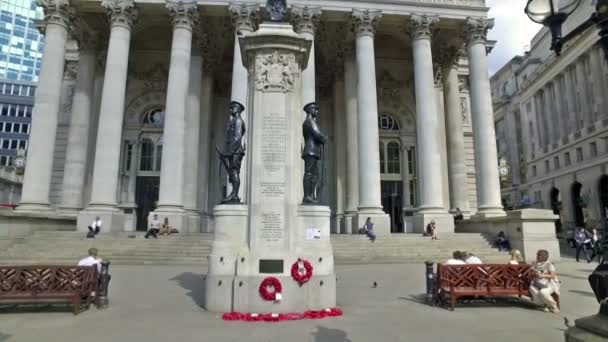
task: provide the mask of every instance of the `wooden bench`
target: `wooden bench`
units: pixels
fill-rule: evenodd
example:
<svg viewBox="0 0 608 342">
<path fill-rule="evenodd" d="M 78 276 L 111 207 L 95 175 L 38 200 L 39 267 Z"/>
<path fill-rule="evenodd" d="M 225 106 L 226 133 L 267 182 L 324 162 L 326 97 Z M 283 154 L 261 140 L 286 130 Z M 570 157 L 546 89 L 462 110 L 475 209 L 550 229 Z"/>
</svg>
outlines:
<svg viewBox="0 0 608 342">
<path fill-rule="evenodd" d="M 81 309 L 81 302 L 84 300 L 88 308 L 94 297 L 95 303 L 99 308 L 99 280 L 96 266 L 55 266 L 34 265 L 30 266 L 0 266 L 0 301 L 6 301 L 27 303 L 49 301 L 65 300 L 72 304 L 74 315 L 78 314 Z"/>
<path fill-rule="evenodd" d="M 493 296 L 511 296 L 516 295 L 520 297 L 523 295 L 531 297 L 529 290 L 530 284 L 535 276 L 534 270 L 528 265 L 492 264 L 470 265 L 448 265 L 438 264 L 435 294 L 437 299 L 442 303 L 446 303 L 449 298 L 449 310 L 453 311 L 458 298 L 462 297 Z M 552 296 L 556 301 L 559 308 L 559 297 L 555 292 Z"/>
</svg>

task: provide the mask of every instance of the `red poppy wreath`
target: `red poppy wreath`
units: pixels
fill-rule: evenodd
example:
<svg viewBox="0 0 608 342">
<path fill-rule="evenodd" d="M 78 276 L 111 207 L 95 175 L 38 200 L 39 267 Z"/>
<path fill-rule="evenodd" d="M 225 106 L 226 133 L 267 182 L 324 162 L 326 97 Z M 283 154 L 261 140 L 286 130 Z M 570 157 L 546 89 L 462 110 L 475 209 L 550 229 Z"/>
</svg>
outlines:
<svg viewBox="0 0 608 342">
<path fill-rule="evenodd" d="M 313 274 L 313 267 L 309 261 L 305 260 L 299 258 L 298 261 L 293 264 L 291 270 L 291 274 L 294 280 L 298 282 L 301 285 L 309 281 Z"/>
<path fill-rule="evenodd" d="M 282 289 L 282 285 L 279 279 L 275 277 L 266 277 L 261 283 L 259 289 L 260 296 L 267 301 L 275 301 L 277 298 L 277 294 L 281 295 Z M 270 287 L 273 290 L 269 290 Z"/>
</svg>

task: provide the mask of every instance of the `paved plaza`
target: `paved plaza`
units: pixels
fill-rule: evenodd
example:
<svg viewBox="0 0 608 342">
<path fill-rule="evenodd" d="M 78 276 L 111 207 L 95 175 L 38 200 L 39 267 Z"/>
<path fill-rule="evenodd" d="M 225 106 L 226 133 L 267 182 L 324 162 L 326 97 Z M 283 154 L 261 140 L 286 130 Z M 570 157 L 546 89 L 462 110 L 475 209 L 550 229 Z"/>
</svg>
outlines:
<svg viewBox="0 0 608 342">
<path fill-rule="evenodd" d="M 424 265 L 362 265 L 338 266 L 338 303 L 345 313 L 344 317 L 280 323 L 223 322 L 218 314 L 210 313 L 201 308 L 204 269 L 169 266 L 119 266 L 110 268 L 113 277 L 110 287 L 110 307 L 106 310 L 91 309 L 77 316 L 72 315 L 69 307 L 22 309 L 3 309 L 0 313 L 0 342 L 57 341 L 144 341 L 148 342 L 229 341 L 315 342 L 370 341 L 495 341 L 563 341 L 564 317 L 573 319 L 595 313 L 598 307 L 586 279 L 596 264 L 576 263 L 569 257 L 556 265 L 562 284 L 562 313 L 555 315 L 535 310 L 524 304 L 502 300 L 493 304 L 479 303 L 465 306 L 461 305 L 453 312 L 420 303 L 425 290 Z M 378 288 L 371 288 L 374 281 L 378 282 Z"/>
</svg>

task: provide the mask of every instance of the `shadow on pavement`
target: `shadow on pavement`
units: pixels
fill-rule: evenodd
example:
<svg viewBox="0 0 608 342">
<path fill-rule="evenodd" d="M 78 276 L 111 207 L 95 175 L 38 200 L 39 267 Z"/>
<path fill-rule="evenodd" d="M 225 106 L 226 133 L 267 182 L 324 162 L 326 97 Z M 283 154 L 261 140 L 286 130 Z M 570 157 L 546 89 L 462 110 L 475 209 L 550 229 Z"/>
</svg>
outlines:
<svg viewBox="0 0 608 342">
<path fill-rule="evenodd" d="M 12 335 L 5 334 L 1 332 L 0 333 L 0 342 L 3 342 L 8 341 L 11 336 Z"/>
<path fill-rule="evenodd" d="M 59 303 L 51 303 L 23 304 L 6 304 L 0 305 L 0 314 L 19 314 L 23 313 L 27 314 L 36 313 L 45 313 L 60 312 L 71 313 L 73 312 L 73 308 L 71 304 Z M 83 304 L 80 311 L 81 313 L 92 307 L 92 305 L 88 308 Z M 2 335 L 0 332 L 0 341 L 2 341 Z"/>
<path fill-rule="evenodd" d="M 197 305 L 203 307 L 205 306 L 204 300 L 205 286 L 206 282 L 203 275 L 190 272 L 185 272 L 175 277 L 170 279 L 177 282 L 181 287 L 189 291 L 187 294 Z"/>
<path fill-rule="evenodd" d="M 416 303 L 419 304 L 426 304 L 425 301 L 426 296 L 425 294 L 421 294 L 415 295 L 413 294 L 408 297 L 398 297 L 398 299 Z"/>
<path fill-rule="evenodd" d="M 588 291 L 573 290 L 569 290 L 569 292 L 585 296 L 593 298 L 596 298 L 594 294 L 592 292 Z"/>
<path fill-rule="evenodd" d="M 326 328 L 321 326 L 317 326 L 317 331 L 312 333 L 312 337 L 314 338 L 314 342 L 353 342 L 347 337 L 347 333 L 344 330 Z"/>
</svg>

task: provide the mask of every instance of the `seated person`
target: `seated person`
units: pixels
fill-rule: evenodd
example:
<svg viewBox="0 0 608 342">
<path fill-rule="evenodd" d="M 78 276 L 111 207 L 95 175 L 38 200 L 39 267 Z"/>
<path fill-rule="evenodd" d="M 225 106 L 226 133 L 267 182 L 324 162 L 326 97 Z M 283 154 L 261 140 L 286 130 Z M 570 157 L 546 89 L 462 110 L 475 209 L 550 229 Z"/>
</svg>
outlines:
<svg viewBox="0 0 608 342">
<path fill-rule="evenodd" d="M 461 212 L 460 208 L 456 208 L 456 213 L 455 211 L 454 220 L 456 221 L 465 219 L 464 218 L 462 211 Z"/>
<path fill-rule="evenodd" d="M 157 214 L 154 214 L 153 218 L 150 222 L 149 225 L 148 230 L 144 237 L 148 239 L 151 234 L 154 238 L 157 238 L 161 226 L 161 222 Z"/>
<path fill-rule="evenodd" d="M 90 226 L 88 226 L 89 234 L 87 234 L 87 237 L 93 237 L 99 233 L 102 226 L 102 221 L 101 221 L 99 216 L 98 215 Z"/>
<path fill-rule="evenodd" d="M 559 282 L 557 278 L 555 266 L 548 259 L 550 254 L 545 250 L 539 250 L 536 256 L 536 260 L 532 265 L 532 267 L 535 272 L 535 278 L 532 282 L 529 289 L 534 303 L 544 307 L 544 311 L 548 312 L 559 313 L 559 309 L 555 300 L 553 299 L 552 294 L 556 292 L 559 296 Z"/>
<path fill-rule="evenodd" d="M 165 217 L 164 221 L 160 229 L 160 235 L 170 235 L 172 231 L 172 229 L 170 225 L 169 226 L 169 221 L 168 217 Z"/>
<path fill-rule="evenodd" d="M 516 249 L 515 249 L 511 251 L 510 256 L 511 254 L 511 259 L 509 262 L 509 264 L 514 265 L 522 264 L 524 263 L 524 259 L 520 251 Z"/>
<path fill-rule="evenodd" d="M 497 236 L 495 241 L 497 248 L 498 246 L 499 251 L 502 251 L 503 249 L 510 250 L 511 248 L 510 243 L 504 231 L 500 231 Z"/>
<path fill-rule="evenodd" d="M 368 217 L 366 220 L 364 227 L 366 231 L 366 233 L 369 239 L 373 242 L 375 241 L 376 237 L 376 235 L 374 231 L 374 225 L 371 220 L 371 217 Z"/>
<path fill-rule="evenodd" d="M 483 264 L 483 262 L 476 256 L 472 253 L 468 252 L 461 252 L 463 253 L 464 261 L 467 264 Z"/>
<path fill-rule="evenodd" d="M 443 263 L 446 265 L 466 265 L 466 264 L 463 260 L 463 256 L 461 251 L 454 251 L 451 259 L 449 259 L 445 262 Z"/>
<path fill-rule="evenodd" d="M 97 257 L 99 251 L 95 248 L 90 248 L 88 251 L 88 256 L 82 259 L 78 262 L 78 266 L 91 266 L 96 265 L 98 274 L 98 276 L 101 272 L 101 265 L 102 259 Z"/>
</svg>

